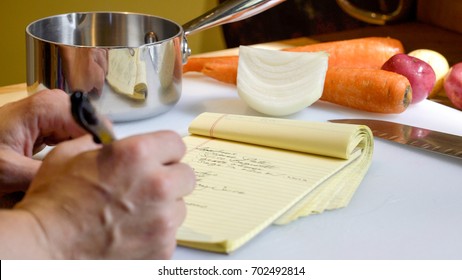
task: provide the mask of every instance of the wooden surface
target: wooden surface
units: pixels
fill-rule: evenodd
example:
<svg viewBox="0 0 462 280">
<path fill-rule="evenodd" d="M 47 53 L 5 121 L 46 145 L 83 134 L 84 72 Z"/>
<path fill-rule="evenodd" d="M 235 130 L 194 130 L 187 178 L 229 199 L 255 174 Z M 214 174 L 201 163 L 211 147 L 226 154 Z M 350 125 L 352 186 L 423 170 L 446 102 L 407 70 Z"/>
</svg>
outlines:
<svg viewBox="0 0 462 280">
<path fill-rule="evenodd" d="M 21 99 L 27 96 L 26 85 L 25 83 L 20 83 L 22 84 L 18 84 L 0 87 L 0 106 L 7 103 Z"/>
<path fill-rule="evenodd" d="M 462 1 L 458 0 L 419 0 L 418 3 L 417 16 L 420 21 L 424 22 L 455 31 L 462 33 L 462 25 L 460 24 L 462 12 Z"/>
</svg>

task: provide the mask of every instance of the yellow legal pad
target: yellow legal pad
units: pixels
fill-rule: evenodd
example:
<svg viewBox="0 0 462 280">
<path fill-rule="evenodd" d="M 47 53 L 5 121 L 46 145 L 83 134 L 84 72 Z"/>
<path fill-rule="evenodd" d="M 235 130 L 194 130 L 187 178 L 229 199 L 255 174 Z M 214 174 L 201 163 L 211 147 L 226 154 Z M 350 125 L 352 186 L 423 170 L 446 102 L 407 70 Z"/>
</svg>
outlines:
<svg viewBox="0 0 462 280">
<path fill-rule="evenodd" d="M 203 113 L 192 122 L 189 128 L 190 136 L 183 137 L 188 149 L 184 161 L 194 168 L 197 179 L 197 185 L 193 193 L 185 198 L 188 209 L 187 217 L 177 234 L 177 244 L 204 250 L 227 253 L 237 249 L 271 224 L 286 224 L 300 217 L 346 206 L 365 175 L 371 163 L 373 147 L 373 138 L 370 130 L 367 126 L 334 123 L 316 122 L 260 117 L 210 113 Z"/>
</svg>

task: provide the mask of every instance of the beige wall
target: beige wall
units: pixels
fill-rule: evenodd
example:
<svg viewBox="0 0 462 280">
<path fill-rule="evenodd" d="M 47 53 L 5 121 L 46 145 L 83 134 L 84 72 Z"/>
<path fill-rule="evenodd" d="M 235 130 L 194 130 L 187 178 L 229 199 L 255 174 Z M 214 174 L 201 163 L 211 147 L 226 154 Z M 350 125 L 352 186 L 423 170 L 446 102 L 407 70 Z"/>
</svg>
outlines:
<svg viewBox="0 0 462 280">
<path fill-rule="evenodd" d="M 25 27 L 31 22 L 43 17 L 69 12 L 92 11 L 124 11 L 150 14 L 170 19 L 180 24 L 184 23 L 198 16 L 209 9 L 214 7 L 218 1 L 214 0 L 39 0 L 35 1 L 27 0 L 1 0 L 0 5 L 0 66 L 0 86 L 25 82 Z M 216 27 L 187 37 L 193 53 L 199 53 L 221 49 L 225 47 L 220 28 Z"/>
</svg>

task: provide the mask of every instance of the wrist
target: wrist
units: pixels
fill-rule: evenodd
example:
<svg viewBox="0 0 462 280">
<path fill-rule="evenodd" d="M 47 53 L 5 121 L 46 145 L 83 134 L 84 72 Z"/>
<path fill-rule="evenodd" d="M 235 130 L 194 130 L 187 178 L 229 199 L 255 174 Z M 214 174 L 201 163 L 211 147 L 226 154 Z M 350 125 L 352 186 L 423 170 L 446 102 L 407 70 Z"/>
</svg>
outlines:
<svg viewBox="0 0 462 280">
<path fill-rule="evenodd" d="M 48 240 L 44 231 L 34 216 L 30 212 L 20 209 L 15 209 L 11 210 L 0 210 L 0 228 L 2 228 L 0 235 L 0 243 L 3 247 L 0 253 L 0 259 L 51 259 L 52 257 Z"/>
</svg>

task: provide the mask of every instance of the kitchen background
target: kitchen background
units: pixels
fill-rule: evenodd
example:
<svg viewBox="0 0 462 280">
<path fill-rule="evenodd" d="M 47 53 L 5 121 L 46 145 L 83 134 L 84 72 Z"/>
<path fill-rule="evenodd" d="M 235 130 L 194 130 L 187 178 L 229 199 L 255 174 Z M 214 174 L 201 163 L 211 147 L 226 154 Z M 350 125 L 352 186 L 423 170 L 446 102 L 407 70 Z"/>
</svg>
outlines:
<svg viewBox="0 0 462 280">
<path fill-rule="evenodd" d="M 150 14 L 170 19 L 182 25 L 225 0 L 139 0 L 135 1 L 119 0 L 40 0 L 36 1 L 24 0 L 1 0 L 0 7 L 2 14 L 0 18 L 0 63 L 1 67 L 0 86 L 22 83 L 25 81 L 25 29 L 28 24 L 40 18 L 64 13 L 84 11 L 123 11 Z M 354 19 L 339 8 L 335 0 L 287 0 L 281 4 L 263 13 L 243 21 L 209 29 L 189 36 L 188 41 L 194 54 L 218 50 L 228 47 L 258 43 L 319 34 L 332 34 L 338 31 L 366 28 L 372 25 Z M 462 48 L 458 47 L 461 39 L 462 27 L 460 20 L 462 16 L 462 0 L 414 0 L 414 10 L 404 21 L 418 21 L 427 23 L 445 30 L 458 32 L 447 34 L 443 37 L 435 36 L 427 30 L 420 30 L 421 34 L 408 34 L 399 39 L 415 41 L 424 34 L 429 34 L 430 40 L 423 39 L 421 46 L 435 46 L 435 50 L 443 51 L 451 62 L 459 61 L 462 53 Z M 370 10 L 376 9 L 385 5 L 393 11 L 399 0 L 349 0 L 353 3 Z M 381 35 L 393 36 L 396 31 L 403 33 L 407 31 L 396 29 L 383 29 Z M 335 38 L 327 37 L 318 37 L 324 40 L 343 39 L 334 34 Z M 357 36 L 363 33 L 353 33 Z"/>
<path fill-rule="evenodd" d="M 0 63 L 1 67 L 0 86 L 25 82 L 25 28 L 31 22 L 44 17 L 70 12 L 89 11 L 123 11 L 150 14 L 166 18 L 181 24 L 185 23 L 217 5 L 218 0 L 138 0 L 134 1 L 120 0 L 40 0 L 36 1 L 24 0 L 0 0 L 0 10 L 2 14 L 0 18 Z M 205 52 L 225 48 L 225 45 L 220 28 L 213 28 L 187 37 L 193 53 Z"/>
</svg>

